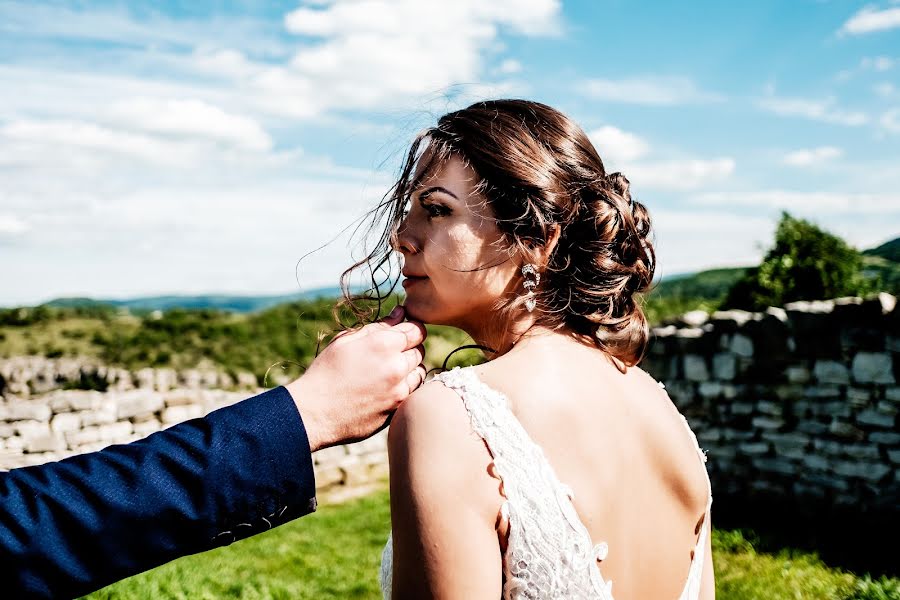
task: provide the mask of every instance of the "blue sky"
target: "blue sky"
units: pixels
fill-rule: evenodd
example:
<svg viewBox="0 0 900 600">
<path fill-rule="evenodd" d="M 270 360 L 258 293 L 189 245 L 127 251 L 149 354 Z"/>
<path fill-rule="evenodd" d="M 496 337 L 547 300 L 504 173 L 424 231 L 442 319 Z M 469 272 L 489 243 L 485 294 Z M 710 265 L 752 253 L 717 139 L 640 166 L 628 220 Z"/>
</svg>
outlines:
<svg viewBox="0 0 900 600">
<path fill-rule="evenodd" d="M 764 253 L 781 210 L 806 217 L 864 249 L 900 235 L 900 2 L 811 1 L 734 3 L 517 0 L 435 2 L 419 0 L 308 0 L 304 2 L 0 3 L 0 305 L 33 304 L 60 296 L 120 297 L 164 293 L 282 293 L 332 284 L 362 248 L 346 231 L 387 189 L 409 138 L 444 112 L 486 97 L 519 96 L 546 102 L 569 114 L 588 132 L 610 170 L 622 170 L 654 218 L 660 275 L 755 262 Z"/>
</svg>

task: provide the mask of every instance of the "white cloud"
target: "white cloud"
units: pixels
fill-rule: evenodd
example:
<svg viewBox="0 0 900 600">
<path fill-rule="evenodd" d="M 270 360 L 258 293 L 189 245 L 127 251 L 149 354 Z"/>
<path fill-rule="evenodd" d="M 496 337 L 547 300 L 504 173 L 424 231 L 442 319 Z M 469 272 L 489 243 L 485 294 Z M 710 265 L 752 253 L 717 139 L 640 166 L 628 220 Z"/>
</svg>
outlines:
<svg viewBox="0 0 900 600">
<path fill-rule="evenodd" d="M 654 246 L 659 264 L 657 276 L 663 277 L 717 267 L 744 266 L 758 263 L 762 255 L 762 247 L 772 238 L 775 222 L 769 215 L 743 215 L 721 210 L 701 210 L 684 207 L 677 210 L 669 209 L 653 210 L 651 205 L 651 220 L 655 236 Z"/>
<path fill-rule="evenodd" d="M 810 149 L 802 149 L 790 152 L 784 156 L 783 161 L 784 165 L 802 167 L 817 165 L 843 156 L 843 151 L 839 148 L 831 146 L 823 146 Z"/>
<path fill-rule="evenodd" d="M 608 172 L 621 171 L 628 177 L 635 190 L 662 190 L 673 191 L 696 190 L 714 183 L 719 183 L 725 180 L 735 171 L 735 160 L 729 157 L 722 157 L 709 159 L 686 157 L 666 159 L 654 157 L 651 145 L 648 141 L 635 134 L 610 125 L 606 125 L 588 133 L 589 138 L 601 157 Z"/>
<path fill-rule="evenodd" d="M 258 68 L 245 54 L 237 50 L 231 49 L 196 48 L 189 59 L 193 67 L 199 71 L 231 78 L 246 78 L 256 73 Z"/>
<path fill-rule="evenodd" d="M 774 189 L 745 192 L 718 192 L 701 194 L 691 199 L 697 204 L 707 206 L 751 207 L 784 210 L 789 212 L 819 215 L 845 215 L 849 214 L 894 215 L 900 214 L 900 195 L 894 194 L 823 192 L 813 192 Z"/>
<path fill-rule="evenodd" d="M 898 220 L 875 212 L 830 213 L 810 194 L 770 190 L 759 193 L 729 194 L 709 194 L 707 200 L 715 200 L 704 207 L 694 206 L 681 206 L 676 209 L 651 210 L 651 219 L 656 235 L 655 247 L 659 264 L 658 275 L 667 276 L 720 266 L 737 266 L 758 264 L 764 253 L 772 244 L 780 210 L 786 210 L 796 217 L 804 218 L 841 237 L 855 247 L 863 249 L 873 247 L 898 235 Z M 775 201 L 778 196 L 788 203 Z M 790 202 L 799 199 L 799 203 Z"/>
<path fill-rule="evenodd" d="M 735 246 L 740 247 L 748 229 L 756 229 L 759 225 L 754 221 L 759 218 L 770 218 L 772 226 L 765 231 L 771 232 L 782 211 L 786 211 L 795 217 L 807 219 L 825 230 L 841 237 L 855 247 L 863 249 L 873 247 L 897 236 L 900 231 L 900 196 L 895 193 L 817 192 L 777 189 L 764 189 L 754 191 L 705 193 L 689 198 L 688 204 L 695 206 L 684 209 L 689 213 L 701 208 L 710 212 L 726 212 L 740 220 L 746 219 L 748 227 L 744 228 L 738 223 L 728 228 L 735 241 Z M 761 249 L 771 247 L 772 233 L 763 234 L 761 229 L 757 237 Z M 730 244 L 726 251 L 735 251 Z M 678 252 L 682 249 L 672 248 Z"/>
<path fill-rule="evenodd" d="M 141 72 L 156 71 L 169 73 L 168 78 L 113 75 L 115 67 L 100 76 L 81 66 L 59 69 L 0 65 L 0 87 L 23 91 L 22 97 L 0 97 L 0 118 L 18 113 L 4 110 L 6 106 L 25 106 L 29 112 L 49 108 L 43 116 L 62 112 L 57 100 L 61 86 L 78 87 L 67 91 L 67 118 L 72 118 L 71 110 L 83 110 L 90 119 L 98 97 L 103 104 L 139 97 L 161 100 L 190 99 L 208 103 L 232 115 L 256 115 L 261 112 L 275 117 L 303 120 L 333 116 L 341 111 L 420 108 L 438 94 L 454 95 L 462 86 L 523 87 L 512 82 L 485 82 L 486 65 L 498 62 L 506 69 L 499 75 L 510 75 L 517 62 L 503 62 L 500 32 L 524 36 L 553 36 L 562 30 L 561 4 L 556 0 L 505 0 L 489 3 L 474 0 L 446 3 L 436 1 L 336 0 L 322 3 L 307 3 L 284 17 L 284 26 L 298 38 L 274 35 L 269 24 L 251 19 L 178 20 L 160 16 L 137 19 L 123 10 L 83 10 L 15 4 L 15 10 L 0 3 L 0 31 L 113 43 L 113 48 L 102 56 L 113 56 L 129 74 L 129 63 L 135 61 Z M 6 78 L 17 71 L 24 75 L 25 89 Z M 88 86 L 87 78 L 100 85 Z"/>
<path fill-rule="evenodd" d="M 30 134 L 31 153 L 23 152 L 23 138 L 0 135 L 0 157 L 16 156 L 16 168 L 4 168 L 0 184 L 0 241 L 4 246 L 4 260 L 0 261 L 0 279 L 16 283 L 4 289 L 0 303 L 41 301 L 60 295 L 114 296 L 177 292 L 265 293 L 296 290 L 294 266 L 303 255 L 328 242 L 375 203 L 390 183 L 372 171 L 341 168 L 320 157 L 271 151 L 234 154 L 233 149 L 216 145 L 207 146 L 189 167 L 148 163 L 143 151 L 123 154 L 120 145 L 133 139 L 108 129 L 82 124 L 73 133 L 53 122 L 46 127 L 17 132 Z M 300 264 L 301 283 L 305 288 L 335 284 L 341 271 L 353 262 L 346 235 Z M 90 170 L 69 157 L 95 157 Z"/>
<path fill-rule="evenodd" d="M 7 235 L 19 235 L 29 231 L 30 228 L 26 222 L 13 215 L 8 215 L 0 214 L 0 236 Z"/>
<path fill-rule="evenodd" d="M 638 162 L 627 165 L 624 171 L 636 190 L 653 189 L 675 191 L 684 191 L 701 189 L 715 183 L 719 183 L 728 179 L 735 169 L 735 160 L 729 157 L 710 159 L 680 159 L 657 161 Z"/>
<path fill-rule="evenodd" d="M 560 31 L 560 3 L 554 0 L 480 2 L 468 0 L 449 3 L 433 1 L 405 0 L 390 2 L 386 0 L 337 0 L 321 7 L 304 6 L 285 15 L 285 25 L 289 32 L 321 39 L 299 47 L 288 65 L 260 68 L 251 86 L 273 102 L 266 103 L 269 110 L 305 119 L 332 109 L 362 109 L 398 105 L 407 100 L 431 95 L 459 83 L 481 83 L 484 58 L 495 51 L 500 28 L 525 36 L 555 35 Z"/>
<path fill-rule="evenodd" d="M 228 113 L 220 108 L 197 99 L 171 99 L 135 98 L 116 103 L 111 107 L 110 115 L 121 124 L 149 132 L 180 137 L 197 138 L 223 142 L 251 150 L 260 151 L 272 148 L 272 139 L 257 121 L 248 117 Z"/>
<path fill-rule="evenodd" d="M 600 78 L 589 79 L 581 82 L 578 86 L 579 91 L 587 97 L 604 101 L 643 105 L 664 106 L 691 104 L 698 104 L 721 101 L 723 99 L 721 95 L 701 90 L 689 79 L 681 77 L 656 77 L 650 76 L 615 80 Z"/>
<path fill-rule="evenodd" d="M 0 128 L 0 139 L 18 143 L 23 147 L 67 147 L 72 151 L 97 152 L 106 153 L 112 156 L 125 156 L 172 167 L 187 166 L 194 153 L 192 149 L 176 142 L 163 140 L 150 136 L 115 130 L 92 123 L 72 120 L 41 120 L 23 119 L 8 123 Z M 15 163 L 18 159 L 18 152 L 11 152 L 5 155 Z"/>
<path fill-rule="evenodd" d="M 864 57 L 861 61 L 861 67 L 864 69 L 870 69 L 879 72 L 887 71 L 892 69 L 897 62 L 892 58 L 887 56 L 877 56 L 875 57 Z"/>
<path fill-rule="evenodd" d="M 849 81 L 861 73 L 884 73 L 893 69 L 898 63 L 899 60 L 890 56 L 880 55 L 878 56 L 867 56 L 860 59 L 858 66 L 853 68 L 844 69 L 837 72 L 834 77 L 835 81 L 842 83 Z"/>
<path fill-rule="evenodd" d="M 139 19 L 123 5 L 106 8 L 71 8 L 58 3 L 7 1 L 0 2 L 0 32 L 15 35 L 26 34 L 38 39 L 77 40 L 103 43 L 105 57 L 116 51 L 118 46 L 129 49 L 140 48 L 156 51 L 163 49 L 179 49 L 200 46 L 241 48 L 259 55 L 272 56 L 283 56 L 287 49 L 286 45 L 273 34 L 265 21 L 243 16 L 217 16 L 200 19 L 170 17 L 157 10 L 143 10 Z"/>
<path fill-rule="evenodd" d="M 434 0 L 334 0 L 317 8 L 301 7 L 287 14 L 284 19 L 286 28 L 293 33 L 323 37 L 369 33 L 405 36 L 428 37 L 433 33 L 443 33 L 458 25 L 482 23 L 481 28 L 486 31 L 498 25 L 505 26 L 518 33 L 526 35 L 556 35 L 560 29 L 558 18 L 562 4 L 557 0 L 502 0 L 488 3 L 477 0 L 459 0 L 450 4 Z M 420 30 L 411 33 L 410 28 Z"/>
<path fill-rule="evenodd" d="M 604 126 L 588 133 L 588 136 L 605 163 L 616 164 L 635 160 L 643 157 L 649 152 L 650 146 L 645 140 L 634 134 L 624 131 L 613 126 Z"/>
<path fill-rule="evenodd" d="M 522 71 L 522 65 L 519 61 L 512 59 L 505 59 L 497 68 L 498 73 L 503 74 L 512 74 L 517 73 Z"/>
<path fill-rule="evenodd" d="M 863 8 L 855 14 L 843 24 L 839 31 L 840 34 L 857 35 L 888 30 L 900 27 L 900 7 L 885 8 L 880 10 L 871 6 L 868 6 Z"/>
<path fill-rule="evenodd" d="M 873 91 L 879 96 L 883 98 L 889 98 L 893 97 L 897 94 L 898 90 L 892 83 L 888 82 L 881 82 L 873 86 Z"/>
<path fill-rule="evenodd" d="M 895 108 L 884 113 L 880 120 L 881 127 L 886 131 L 893 133 L 900 133 L 900 108 Z"/>
<path fill-rule="evenodd" d="M 770 90 L 767 95 L 758 101 L 758 105 L 764 110 L 780 116 L 786 116 L 799 117 L 811 120 L 846 126 L 858 126 L 866 124 L 869 120 L 867 114 L 857 111 L 850 111 L 837 107 L 834 97 L 820 100 L 792 97 L 777 97 Z"/>
</svg>

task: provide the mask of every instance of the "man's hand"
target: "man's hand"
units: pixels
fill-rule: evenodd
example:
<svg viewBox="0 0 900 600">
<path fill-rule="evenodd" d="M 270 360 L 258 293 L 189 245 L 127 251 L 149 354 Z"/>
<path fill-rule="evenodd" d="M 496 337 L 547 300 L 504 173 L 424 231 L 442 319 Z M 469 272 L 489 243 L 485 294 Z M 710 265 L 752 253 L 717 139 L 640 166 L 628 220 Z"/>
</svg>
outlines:
<svg viewBox="0 0 900 600">
<path fill-rule="evenodd" d="M 419 322 L 403 322 L 404 310 L 399 305 L 390 315 L 380 322 L 370 324 L 357 331 L 340 334 L 320 354 L 301 377 L 287 386 L 301 414 L 313 452 L 329 446 L 365 439 L 383 427 L 397 408 L 424 380 L 426 371 L 423 365 L 425 329 Z"/>
</svg>

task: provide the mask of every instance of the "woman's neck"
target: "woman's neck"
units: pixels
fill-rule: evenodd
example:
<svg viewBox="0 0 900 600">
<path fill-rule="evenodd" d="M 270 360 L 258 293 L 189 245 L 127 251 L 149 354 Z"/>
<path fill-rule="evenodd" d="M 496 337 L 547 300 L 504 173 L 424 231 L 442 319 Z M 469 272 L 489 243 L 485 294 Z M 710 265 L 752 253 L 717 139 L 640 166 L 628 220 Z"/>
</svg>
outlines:
<svg viewBox="0 0 900 600">
<path fill-rule="evenodd" d="M 626 366 L 619 360 L 598 348 L 592 341 L 584 336 L 577 335 L 567 329 L 560 329 L 556 330 L 537 324 L 532 320 L 528 326 L 511 327 L 508 333 L 492 343 L 486 336 L 477 336 L 467 331 L 479 346 L 486 349 L 485 353 L 489 361 L 508 355 L 524 352 L 550 352 L 556 354 L 574 346 L 602 353 L 619 371 L 623 372 L 627 370 Z"/>
<path fill-rule="evenodd" d="M 566 330 L 555 330 L 532 322 L 526 326 L 513 326 L 501 336 L 495 336 L 492 340 L 488 336 L 472 337 L 479 345 L 490 350 L 485 350 L 489 361 L 514 352 L 518 353 L 528 348 L 544 347 L 549 345 L 560 346 L 573 343 L 580 343 Z"/>
<path fill-rule="evenodd" d="M 552 331 L 536 324 L 536 319 L 531 315 L 527 315 L 515 320 L 502 329 L 498 329 L 499 321 L 491 320 L 461 327 L 478 345 L 484 348 L 489 360 L 502 356 L 529 337 Z"/>
</svg>

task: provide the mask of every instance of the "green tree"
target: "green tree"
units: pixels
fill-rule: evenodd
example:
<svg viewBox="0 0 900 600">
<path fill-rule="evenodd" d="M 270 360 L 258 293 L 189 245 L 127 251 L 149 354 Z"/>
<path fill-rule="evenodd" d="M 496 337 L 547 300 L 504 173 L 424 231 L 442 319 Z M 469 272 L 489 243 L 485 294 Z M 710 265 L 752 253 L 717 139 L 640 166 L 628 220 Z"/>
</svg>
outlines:
<svg viewBox="0 0 900 600">
<path fill-rule="evenodd" d="M 867 293 L 870 286 L 862 276 L 862 255 L 842 239 L 825 231 L 808 221 L 792 217 L 787 212 L 783 212 L 776 230 L 774 246 L 768 251 L 760 265 L 747 270 L 746 274 L 731 287 L 724 303 L 724 307 L 751 310 L 761 310 L 769 306 L 781 306 L 792 301 L 823 299 Z"/>
</svg>

